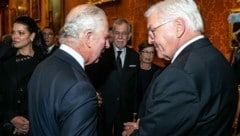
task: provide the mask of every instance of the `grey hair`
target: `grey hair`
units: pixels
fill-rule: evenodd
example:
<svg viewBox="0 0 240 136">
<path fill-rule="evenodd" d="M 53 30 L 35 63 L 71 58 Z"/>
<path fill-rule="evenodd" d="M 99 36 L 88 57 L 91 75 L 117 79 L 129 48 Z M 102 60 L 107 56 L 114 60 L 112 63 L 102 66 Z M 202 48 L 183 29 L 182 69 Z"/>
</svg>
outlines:
<svg viewBox="0 0 240 136">
<path fill-rule="evenodd" d="M 59 39 L 60 43 L 64 43 L 62 42 L 67 38 L 77 38 L 83 34 L 87 31 L 92 31 L 90 32 L 96 33 L 102 30 L 102 27 L 104 22 L 106 18 L 106 16 L 105 12 L 101 9 L 93 5 L 87 5 L 87 7 L 83 10 L 78 11 L 74 17 L 70 18 L 66 18 L 64 26 L 61 29 L 59 33 Z"/>
<path fill-rule="evenodd" d="M 179 18 L 181 18 L 185 20 L 187 26 L 189 26 L 192 31 L 197 31 L 204 32 L 204 26 L 203 21 L 198 8 L 194 1 L 192 0 L 163 0 L 165 1 L 161 1 L 156 4 L 152 6 L 145 12 L 144 16 L 147 18 L 152 14 L 155 12 L 160 13 L 161 13 L 165 16 L 160 18 L 160 16 L 159 15 L 159 19 L 169 20 L 173 20 Z"/>
<path fill-rule="evenodd" d="M 128 28 L 128 32 L 131 32 L 131 27 L 128 21 L 124 19 L 119 19 L 115 20 L 112 27 L 112 31 L 115 31 L 116 27 L 116 25 L 126 24 Z"/>
</svg>

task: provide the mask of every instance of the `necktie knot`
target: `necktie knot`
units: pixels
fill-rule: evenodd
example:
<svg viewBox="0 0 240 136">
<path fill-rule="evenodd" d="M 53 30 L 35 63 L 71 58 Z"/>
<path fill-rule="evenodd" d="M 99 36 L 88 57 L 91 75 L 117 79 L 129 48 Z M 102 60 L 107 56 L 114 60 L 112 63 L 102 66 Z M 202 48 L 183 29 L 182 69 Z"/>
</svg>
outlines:
<svg viewBox="0 0 240 136">
<path fill-rule="evenodd" d="M 117 51 L 117 65 L 119 70 L 121 71 L 122 67 L 122 62 L 120 56 L 122 52 L 123 51 Z"/>
<path fill-rule="evenodd" d="M 117 51 L 118 55 L 117 53 L 117 57 L 121 57 L 120 56 L 122 52 L 123 51 Z"/>
</svg>

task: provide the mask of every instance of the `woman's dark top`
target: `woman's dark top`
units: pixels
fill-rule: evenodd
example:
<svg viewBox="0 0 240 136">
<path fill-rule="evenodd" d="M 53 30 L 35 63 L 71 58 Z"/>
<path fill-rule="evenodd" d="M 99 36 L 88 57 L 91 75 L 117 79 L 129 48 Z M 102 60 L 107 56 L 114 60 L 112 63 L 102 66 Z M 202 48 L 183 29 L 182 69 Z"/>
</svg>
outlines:
<svg viewBox="0 0 240 136">
<path fill-rule="evenodd" d="M 13 117 L 18 116 L 23 116 L 28 119 L 27 112 L 28 114 L 28 108 L 27 99 L 28 101 L 27 92 L 27 85 L 30 78 L 35 68 L 40 61 L 35 55 L 33 57 L 29 56 L 19 55 L 14 55 L 14 56 L 10 58 L 6 61 L 3 64 L 0 68 L 0 89 L 1 93 L 0 100 L 2 103 L 1 107 L 3 116 L 3 124 L 1 124 L 2 129 L 5 131 L 4 135 L 8 135 L 7 132 L 11 132 L 14 128 L 10 122 Z"/>
<path fill-rule="evenodd" d="M 162 71 L 162 68 L 159 67 L 154 64 L 153 63 L 151 69 L 147 70 L 141 69 L 139 71 L 139 100 L 138 98 L 139 103 L 140 103 L 147 89 L 147 88 L 152 80 L 154 76 L 154 75 L 156 72 L 159 73 Z"/>
</svg>

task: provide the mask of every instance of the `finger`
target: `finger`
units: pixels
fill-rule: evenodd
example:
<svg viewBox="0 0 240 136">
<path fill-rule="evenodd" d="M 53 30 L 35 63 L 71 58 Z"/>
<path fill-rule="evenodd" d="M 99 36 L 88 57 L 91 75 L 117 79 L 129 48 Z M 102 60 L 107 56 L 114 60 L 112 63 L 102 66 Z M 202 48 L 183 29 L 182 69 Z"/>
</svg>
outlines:
<svg viewBox="0 0 240 136">
<path fill-rule="evenodd" d="M 15 128 L 13 132 L 13 134 L 16 134 L 17 133 L 17 129 Z"/>
<path fill-rule="evenodd" d="M 130 127 L 129 126 L 125 126 L 124 129 L 124 130 L 128 130 Z"/>
<path fill-rule="evenodd" d="M 122 136 L 127 136 L 127 132 L 125 131 L 123 131 L 122 134 Z"/>
</svg>

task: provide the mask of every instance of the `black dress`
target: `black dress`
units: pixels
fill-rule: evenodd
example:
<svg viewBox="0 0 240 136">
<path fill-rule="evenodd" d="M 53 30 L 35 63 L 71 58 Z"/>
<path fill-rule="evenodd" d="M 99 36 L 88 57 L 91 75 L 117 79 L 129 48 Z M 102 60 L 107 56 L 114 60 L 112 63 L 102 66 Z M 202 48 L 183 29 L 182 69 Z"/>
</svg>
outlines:
<svg viewBox="0 0 240 136">
<path fill-rule="evenodd" d="M 0 90 L 1 92 L 0 97 L 1 107 L 2 113 L 1 128 L 4 136 L 8 136 L 12 135 L 14 128 L 10 121 L 16 116 L 23 116 L 28 119 L 28 106 L 27 99 L 28 101 L 27 92 L 27 85 L 30 78 L 35 68 L 40 61 L 36 56 L 30 57 L 32 56 L 16 55 L 18 56 L 14 56 L 4 62 L 0 69 Z"/>
<path fill-rule="evenodd" d="M 147 70 L 141 69 L 139 71 L 139 82 L 138 89 L 139 87 L 138 91 L 139 89 L 138 100 L 139 104 L 140 104 L 145 93 L 147 89 L 147 88 L 152 80 L 155 74 L 156 73 L 160 73 L 163 69 L 154 64 L 153 63 L 151 69 Z"/>
</svg>

